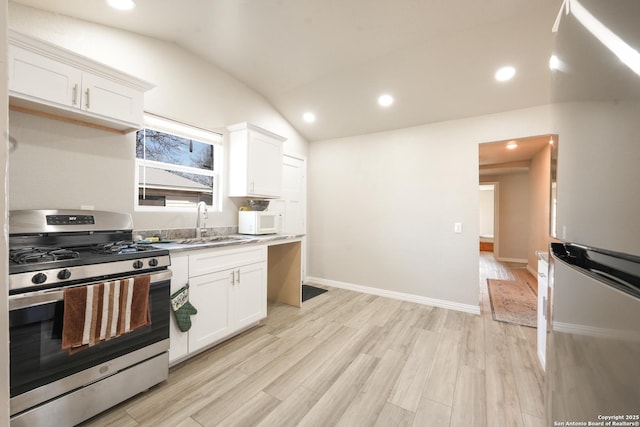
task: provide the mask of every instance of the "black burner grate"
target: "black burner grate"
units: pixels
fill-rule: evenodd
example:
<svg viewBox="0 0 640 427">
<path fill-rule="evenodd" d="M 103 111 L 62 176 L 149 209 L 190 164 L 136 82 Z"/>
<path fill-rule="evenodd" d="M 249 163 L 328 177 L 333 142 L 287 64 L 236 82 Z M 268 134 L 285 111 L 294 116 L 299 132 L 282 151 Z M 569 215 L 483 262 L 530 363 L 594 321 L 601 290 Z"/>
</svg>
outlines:
<svg viewBox="0 0 640 427">
<path fill-rule="evenodd" d="M 68 249 L 45 247 L 31 247 L 27 248 L 23 248 L 10 250 L 9 256 L 11 261 L 20 264 L 25 264 L 72 259 L 79 257 L 79 252 Z"/>
<path fill-rule="evenodd" d="M 146 245 L 142 245 L 129 241 L 120 241 L 116 242 L 112 242 L 95 245 L 92 249 L 93 252 L 103 254 L 110 254 L 133 253 L 147 250 L 154 249 Z"/>
</svg>

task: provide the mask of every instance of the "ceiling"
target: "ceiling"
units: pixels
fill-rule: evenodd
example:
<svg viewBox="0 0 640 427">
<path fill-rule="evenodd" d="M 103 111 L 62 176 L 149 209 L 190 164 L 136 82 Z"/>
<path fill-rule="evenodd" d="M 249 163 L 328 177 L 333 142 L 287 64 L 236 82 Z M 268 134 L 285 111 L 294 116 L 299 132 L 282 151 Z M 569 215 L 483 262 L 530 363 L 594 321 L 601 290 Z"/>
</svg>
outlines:
<svg viewBox="0 0 640 427">
<path fill-rule="evenodd" d="M 137 8 L 127 13 L 110 10 L 103 0 L 14 0 L 22 4 L 174 42 L 231 74 L 264 96 L 304 137 L 311 141 L 357 135 L 546 104 L 550 102 L 550 72 L 548 65 L 553 40 L 551 29 L 561 4 L 560 0 L 179 0 L 136 0 Z M 497 83 L 492 76 L 498 68 L 508 64 L 517 68 L 515 79 L 505 83 Z M 384 92 L 395 98 L 393 106 L 382 108 L 377 105 L 377 97 Z M 303 121 L 302 114 L 311 110 L 318 119 L 312 124 Z"/>
<path fill-rule="evenodd" d="M 533 157 L 549 144 L 551 139 L 557 148 L 558 138 L 556 135 L 542 135 L 526 138 L 522 138 L 515 140 L 502 141 L 487 143 L 483 143 L 479 145 L 479 173 L 481 176 L 492 175 L 500 175 L 514 173 L 523 173 L 529 170 L 531 161 Z M 516 148 L 512 149 L 506 148 L 509 143 L 516 143 Z"/>
</svg>

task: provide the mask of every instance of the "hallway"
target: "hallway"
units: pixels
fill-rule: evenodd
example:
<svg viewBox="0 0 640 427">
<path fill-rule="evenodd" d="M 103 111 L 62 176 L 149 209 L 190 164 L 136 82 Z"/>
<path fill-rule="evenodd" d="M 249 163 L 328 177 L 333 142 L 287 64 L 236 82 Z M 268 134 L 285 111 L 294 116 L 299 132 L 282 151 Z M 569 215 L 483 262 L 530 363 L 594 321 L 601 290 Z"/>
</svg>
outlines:
<svg viewBox="0 0 640 427">
<path fill-rule="evenodd" d="M 479 265 L 480 277 L 479 283 L 481 316 L 492 319 L 491 312 L 491 308 L 488 291 L 487 279 L 513 280 L 527 282 L 537 295 L 537 278 L 528 271 L 525 264 L 519 263 L 501 262 L 496 260 L 492 252 L 482 251 L 480 253 Z M 535 344 L 535 335 L 533 338 Z"/>
</svg>

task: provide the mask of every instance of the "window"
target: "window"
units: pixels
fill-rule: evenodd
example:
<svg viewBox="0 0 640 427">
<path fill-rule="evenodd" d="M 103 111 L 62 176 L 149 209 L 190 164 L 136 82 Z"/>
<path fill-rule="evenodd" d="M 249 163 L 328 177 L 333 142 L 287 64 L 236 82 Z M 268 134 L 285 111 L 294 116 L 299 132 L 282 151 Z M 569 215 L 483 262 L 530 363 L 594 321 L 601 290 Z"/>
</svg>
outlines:
<svg viewBox="0 0 640 427">
<path fill-rule="evenodd" d="M 218 207 L 219 191 L 219 162 L 221 151 L 222 135 L 151 115 L 145 115 L 144 128 L 136 132 L 136 158 L 138 194 L 138 206 L 194 208 L 201 200 L 214 209 Z"/>
</svg>

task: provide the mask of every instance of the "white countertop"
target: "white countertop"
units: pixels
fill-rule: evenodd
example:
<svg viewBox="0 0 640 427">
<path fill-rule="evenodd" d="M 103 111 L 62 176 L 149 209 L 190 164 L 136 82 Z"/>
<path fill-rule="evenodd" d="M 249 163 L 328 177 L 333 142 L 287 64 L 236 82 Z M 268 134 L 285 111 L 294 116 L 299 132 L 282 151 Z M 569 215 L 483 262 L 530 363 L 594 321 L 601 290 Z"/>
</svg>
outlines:
<svg viewBox="0 0 640 427">
<path fill-rule="evenodd" d="M 233 234 L 228 236 L 228 239 L 221 236 L 204 237 L 201 239 L 186 239 L 182 240 L 152 243 L 154 247 L 170 250 L 172 252 L 177 252 L 224 247 L 230 247 L 250 244 L 277 243 L 283 243 L 282 240 L 295 240 L 303 238 L 305 234 L 275 234 L 254 236 L 250 235 Z"/>
</svg>

